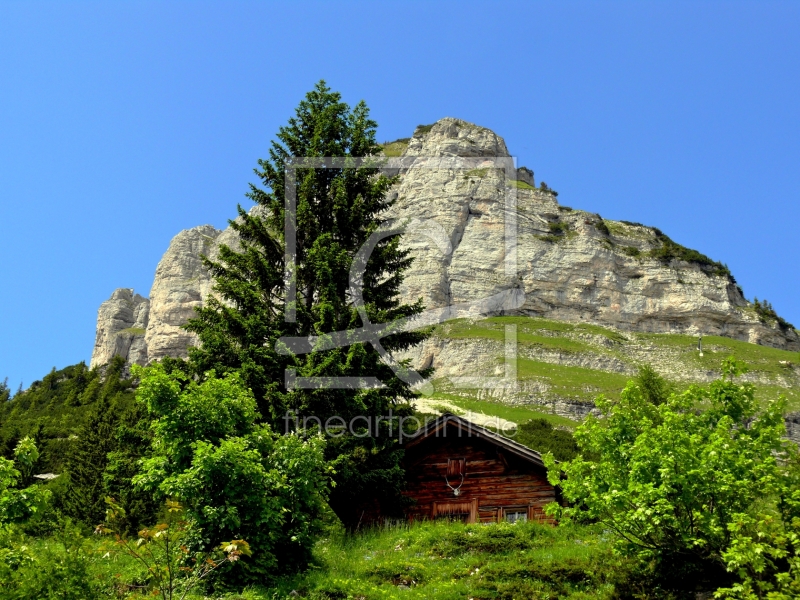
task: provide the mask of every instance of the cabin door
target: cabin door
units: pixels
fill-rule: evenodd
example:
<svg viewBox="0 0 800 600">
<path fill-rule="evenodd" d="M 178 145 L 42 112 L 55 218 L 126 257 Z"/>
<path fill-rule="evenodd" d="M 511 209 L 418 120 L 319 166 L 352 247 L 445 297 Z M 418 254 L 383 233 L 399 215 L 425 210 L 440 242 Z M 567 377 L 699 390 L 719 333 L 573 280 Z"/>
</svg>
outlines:
<svg viewBox="0 0 800 600">
<path fill-rule="evenodd" d="M 478 520 L 478 499 L 461 500 L 434 502 L 432 509 L 432 519 L 439 519 L 448 518 L 454 520 L 461 520 L 467 523 L 476 523 Z"/>
</svg>

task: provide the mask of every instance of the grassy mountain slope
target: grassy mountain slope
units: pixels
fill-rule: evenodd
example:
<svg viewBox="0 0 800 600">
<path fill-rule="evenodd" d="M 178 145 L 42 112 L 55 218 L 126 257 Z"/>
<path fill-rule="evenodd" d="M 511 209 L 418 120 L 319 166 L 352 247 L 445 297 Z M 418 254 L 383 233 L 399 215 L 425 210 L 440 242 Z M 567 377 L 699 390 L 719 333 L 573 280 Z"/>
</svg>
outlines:
<svg viewBox="0 0 800 600">
<path fill-rule="evenodd" d="M 480 320 L 458 320 L 440 325 L 433 334 L 443 342 L 450 340 L 479 340 L 496 350 L 488 364 L 478 366 L 487 374 L 495 374 L 503 364 L 503 343 L 506 325 L 517 325 L 517 371 L 520 384 L 519 391 L 491 397 L 485 390 L 456 390 L 444 377 L 436 381 L 437 396 L 449 399 L 465 409 L 500 415 L 510 414 L 501 405 L 542 412 L 547 406 L 560 401 L 589 403 L 600 394 L 616 398 L 641 364 L 650 364 L 679 390 L 695 383 L 706 383 L 719 377 L 721 360 L 732 355 L 748 366 L 749 372 L 742 378 L 755 384 L 762 401 L 768 401 L 782 395 L 787 397 L 791 410 L 800 410 L 800 354 L 716 336 L 703 338 L 703 356 L 698 350 L 698 339 L 694 336 L 624 332 L 589 324 L 572 324 L 531 317 L 493 317 Z"/>
</svg>

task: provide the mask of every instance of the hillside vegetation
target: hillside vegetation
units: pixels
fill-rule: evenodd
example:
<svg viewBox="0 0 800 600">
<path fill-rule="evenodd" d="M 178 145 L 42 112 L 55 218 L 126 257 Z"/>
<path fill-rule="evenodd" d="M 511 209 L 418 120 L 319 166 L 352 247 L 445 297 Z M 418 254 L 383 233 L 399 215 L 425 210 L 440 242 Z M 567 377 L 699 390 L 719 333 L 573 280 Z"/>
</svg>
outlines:
<svg viewBox="0 0 800 600">
<path fill-rule="evenodd" d="M 437 391 L 465 409 L 490 414 L 509 414 L 502 408 L 492 409 L 492 404 L 504 404 L 536 411 L 545 411 L 559 401 L 590 403 L 600 394 L 615 399 L 640 366 L 648 363 L 678 390 L 687 389 L 692 383 L 708 383 L 719 376 L 722 359 L 733 356 L 749 370 L 741 379 L 755 384 L 759 399 L 766 402 L 783 395 L 787 398 L 789 410 L 800 410 L 800 353 L 782 350 L 717 336 L 703 337 L 703 355 L 699 353 L 697 336 L 624 332 L 591 324 L 572 324 L 542 318 L 509 316 L 472 320 L 463 319 L 439 325 L 433 335 L 443 340 L 487 340 L 497 345 L 492 363 L 479 366 L 489 375 L 505 362 L 502 356 L 505 325 L 516 325 L 518 345 L 517 372 L 521 390 L 500 396 L 488 396 L 484 390 L 455 390 L 444 377 L 437 381 Z"/>
</svg>

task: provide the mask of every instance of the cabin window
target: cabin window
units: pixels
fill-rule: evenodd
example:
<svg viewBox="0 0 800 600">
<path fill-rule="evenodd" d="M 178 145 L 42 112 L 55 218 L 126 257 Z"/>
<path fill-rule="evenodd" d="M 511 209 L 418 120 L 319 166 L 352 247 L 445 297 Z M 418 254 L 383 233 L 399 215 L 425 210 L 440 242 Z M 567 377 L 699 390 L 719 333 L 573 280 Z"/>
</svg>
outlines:
<svg viewBox="0 0 800 600">
<path fill-rule="evenodd" d="M 525 522 L 528 520 L 528 513 L 527 509 L 505 509 L 505 520 L 510 523 Z"/>
</svg>

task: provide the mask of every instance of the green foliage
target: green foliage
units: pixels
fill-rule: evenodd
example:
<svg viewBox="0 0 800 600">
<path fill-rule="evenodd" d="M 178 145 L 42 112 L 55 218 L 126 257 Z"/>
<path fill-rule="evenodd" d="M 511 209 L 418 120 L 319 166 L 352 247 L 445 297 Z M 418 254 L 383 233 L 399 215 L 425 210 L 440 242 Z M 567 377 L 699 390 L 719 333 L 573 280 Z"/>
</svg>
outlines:
<svg viewBox="0 0 800 600">
<path fill-rule="evenodd" d="M 304 440 L 296 435 L 276 436 L 267 425 L 257 425 L 256 401 L 235 372 L 218 379 L 212 372 L 200 382 L 189 380 L 178 370 L 168 374 L 162 365 L 134 369 L 141 382 L 136 396 L 146 406 L 153 423 L 153 456 L 145 460 L 142 473 L 133 479 L 140 488 L 178 499 L 185 505 L 190 529 L 186 544 L 194 551 L 208 551 L 224 539 L 245 539 L 254 549 L 252 559 L 240 564 L 225 576 L 242 583 L 262 581 L 281 571 L 289 571 L 306 566 L 326 494 L 328 474 L 323 457 L 324 442 L 318 437 Z"/>
<path fill-rule="evenodd" d="M 622 248 L 623 253 L 629 256 L 633 257 L 637 257 L 641 256 L 641 251 L 636 247 L 632 246 L 628 246 Z"/>
<path fill-rule="evenodd" d="M 72 438 L 94 411 L 96 402 L 106 399 L 120 406 L 130 406 L 133 402 L 133 394 L 130 390 L 131 384 L 124 376 L 124 359 L 116 356 L 108 366 L 89 370 L 83 362 L 60 370 L 53 370 L 39 382 L 34 382 L 28 390 L 19 392 L 7 402 L 0 403 L 0 454 L 10 459 L 19 440 L 27 436 L 36 442 L 40 455 L 34 467 L 36 472 L 62 473 L 73 442 Z"/>
<path fill-rule="evenodd" d="M 86 540 L 81 536 L 79 528 L 68 522 L 61 524 L 55 534 L 40 542 L 30 539 L 17 529 L 0 526 L 0 600 L 94 600 L 101 597 L 99 585 L 92 575 L 93 556 Z"/>
<path fill-rule="evenodd" d="M 215 294 L 185 327 L 198 334 L 202 346 L 190 351 L 192 367 L 198 377 L 211 370 L 221 375 L 236 370 L 254 394 L 262 418 L 276 430 L 284 428 L 287 409 L 294 410 L 299 417 L 314 416 L 323 422 L 334 415 L 349 421 L 357 416 L 381 417 L 417 396 L 409 384 L 399 379 L 373 346 L 362 343 L 299 355 L 279 353 L 275 344 L 282 335 L 305 338 L 359 327 L 364 323 L 350 293 L 350 273 L 359 250 L 381 226 L 382 216 L 391 205 L 386 193 L 396 180 L 379 175 L 377 159 L 361 166 L 325 169 L 297 168 L 297 193 L 296 323 L 285 322 L 285 263 L 284 225 L 287 162 L 293 157 L 375 158 L 381 150 L 375 140 L 376 125 L 363 101 L 351 108 L 321 81 L 305 97 L 286 126 L 281 128 L 266 160 L 260 160 L 257 172 L 263 187 L 251 186 L 250 198 L 264 209 L 265 216 L 249 215 L 239 207 L 240 221 L 230 222 L 242 239 L 241 253 L 222 246 L 219 262 L 205 261 L 215 278 Z M 400 233 L 381 240 L 364 266 L 363 285 L 364 309 L 371 323 L 386 323 L 416 315 L 424 309 L 420 301 L 410 305 L 400 303 L 399 289 L 412 258 L 400 246 Z M 286 369 L 294 370 L 298 377 L 377 377 L 386 387 L 365 389 L 286 389 Z M 381 479 L 394 484 L 385 497 L 398 497 L 404 481 L 396 476 L 401 453 L 389 435 L 363 441 L 371 456 L 382 455 L 376 463 L 390 466 Z M 353 471 L 341 469 L 329 503 L 341 518 L 355 526 L 360 512 L 349 503 L 347 474 Z M 423 332 L 394 333 L 380 341 L 384 349 L 391 353 L 407 349 L 426 339 Z M 349 452 L 360 446 L 342 442 L 328 446 L 328 459 L 338 461 L 340 451 Z"/>
<path fill-rule="evenodd" d="M 608 226 L 605 221 L 598 215 L 599 220 L 594 224 L 599 232 L 606 236 L 610 236 L 611 232 Z"/>
<path fill-rule="evenodd" d="M 533 190 L 537 188 L 528 183 L 524 181 L 520 180 L 507 180 L 507 184 L 518 189 L 527 190 Z"/>
<path fill-rule="evenodd" d="M 753 304 L 756 313 L 761 321 L 765 323 L 777 322 L 780 328 L 785 331 L 793 330 L 794 326 L 779 315 L 768 300 L 761 301 L 757 298 L 755 298 Z"/>
<path fill-rule="evenodd" d="M 548 224 L 549 234 L 535 236 L 538 238 L 551 243 L 555 243 L 561 241 L 564 237 L 571 229 L 569 224 L 565 222 L 552 222 Z"/>
<path fill-rule="evenodd" d="M 182 507 L 176 502 L 167 500 L 164 521 L 152 527 L 141 530 L 135 540 L 125 536 L 124 529 L 129 520 L 123 508 L 110 497 L 105 499 L 109 507 L 106 522 L 96 528 L 98 533 L 114 536 L 116 552 L 129 556 L 144 567 L 152 595 L 158 596 L 164 600 L 184 600 L 190 592 L 226 564 L 235 563 L 242 557 L 251 555 L 250 545 L 244 540 L 234 540 L 221 543 L 214 551 L 202 553 L 191 553 L 186 544 L 189 540 L 189 523 L 184 518 Z"/>
<path fill-rule="evenodd" d="M 8 386 L 8 378 L 5 378 L 3 382 L 0 382 L 0 406 L 4 405 L 8 401 L 10 397 L 10 390 Z"/>
<path fill-rule="evenodd" d="M 542 454 L 549 452 L 559 461 L 566 461 L 575 458 L 579 452 L 578 446 L 571 432 L 560 429 L 555 429 L 551 422 L 542 418 L 536 418 L 519 425 L 514 440 Z"/>
<path fill-rule="evenodd" d="M 91 527 L 101 522 L 106 510 L 104 499 L 106 492 L 104 487 L 103 474 L 108 465 L 108 454 L 117 448 L 115 433 L 119 415 L 108 398 L 103 398 L 96 404 L 92 413 L 79 431 L 66 460 L 66 474 L 61 476 L 68 477 L 69 483 L 64 497 L 59 500 L 64 513 Z"/>
<path fill-rule="evenodd" d="M 711 275 L 727 277 L 733 280 L 731 273 L 728 267 L 722 263 L 715 261 L 695 250 L 687 248 L 676 243 L 658 229 L 653 227 L 657 239 L 662 245 L 648 252 L 648 256 L 667 264 L 674 260 L 691 263 L 707 268 Z"/>
<path fill-rule="evenodd" d="M 34 468 L 38 460 L 40 455 L 34 440 L 29 437 L 25 437 L 16 444 L 14 451 L 14 455 L 16 464 L 20 471 L 21 477 L 23 482 L 28 483 L 32 477 Z"/>
<path fill-rule="evenodd" d="M 650 366 L 650 365 L 647 364 L 640 366 L 636 377 L 633 382 L 638 388 L 644 400 L 652 404 L 657 406 L 666 402 L 673 390 L 669 383 L 662 377 Z"/>
<path fill-rule="evenodd" d="M 30 471 L 30 458 L 38 454 L 35 444 L 27 438 L 17 446 L 20 450 L 17 463 L 4 458 L 0 457 L 0 527 L 8 523 L 19 523 L 24 522 L 43 510 L 50 501 L 50 492 L 37 485 L 26 487 L 27 481 L 23 474 L 24 470 Z"/>
<path fill-rule="evenodd" d="M 116 498 L 118 504 L 124 511 L 118 518 L 117 526 L 123 534 L 132 535 L 144 525 L 154 522 L 160 504 L 152 494 L 138 489 L 131 485 L 131 481 L 140 472 L 140 462 L 151 454 L 152 433 L 145 409 L 139 402 L 122 413 L 117 421 L 114 433 L 114 445 L 107 455 L 106 467 L 102 473 L 103 489 L 106 496 Z"/>
<path fill-rule="evenodd" d="M 414 135 L 424 135 L 430 132 L 434 125 L 435 124 L 432 124 L 428 125 L 418 125 L 415 130 Z"/>
<path fill-rule="evenodd" d="M 401 156 L 408 146 L 411 138 L 402 138 L 391 142 L 387 142 L 382 145 L 384 155 L 388 157 L 397 157 Z"/>
<path fill-rule="evenodd" d="M 570 227 L 568 223 L 564 222 L 555 222 L 547 224 L 551 234 L 562 235 L 569 231 Z"/>
<path fill-rule="evenodd" d="M 483 178 L 488 174 L 489 170 L 488 168 L 475 168 L 477 169 L 472 169 L 465 172 L 463 176 L 464 179 L 468 179 L 473 177 L 478 178 Z"/>
<path fill-rule="evenodd" d="M 531 523 L 475 525 L 437 521 L 383 529 L 368 530 L 357 535 L 345 535 L 335 532 L 319 542 L 316 549 L 318 567 L 303 574 L 280 580 L 255 598 L 287 599 L 297 597 L 318 600 L 334 598 L 372 598 L 429 600 L 554 598 L 581 600 L 632 597 L 642 591 L 635 581 L 632 560 L 612 555 L 611 547 L 598 527 L 553 527 Z"/>
<path fill-rule="evenodd" d="M 540 182 L 539 190 L 543 192 L 548 193 L 556 197 L 558 196 L 558 192 L 548 187 L 546 183 L 543 181 Z"/>
<path fill-rule="evenodd" d="M 784 439 L 783 404 L 778 401 L 759 411 L 751 384 L 737 384 L 733 379 L 742 372 L 733 360 L 723 364 L 724 377 L 705 388 L 693 386 L 684 393 L 670 395 L 663 403 L 653 402 L 648 393 L 659 399 L 661 392 L 657 385 L 653 393 L 652 377 L 639 376 L 640 382 L 630 382 L 618 401 L 596 399 L 604 419 L 588 418 L 574 433 L 583 453 L 592 453 L 596 461 L 579 457 L 558 467 L 549 457 L 549 476 L 553 483 L 561 483 L 564 497 L 575 505 L 560 512 L 565 519 L 597 519 L 616 534 L 618 551 L 652 562 L 658 573 L 694 584 L 718 585 L 727 579 L 720 566 L 734 539 L 736 522 L 759 503 L 774 496 L 780 489 L 776 484 L 784 472 L 776 457 L 792 451 Z M 567 480 L 561 481 L 562 469 Z"/>
</svg>

